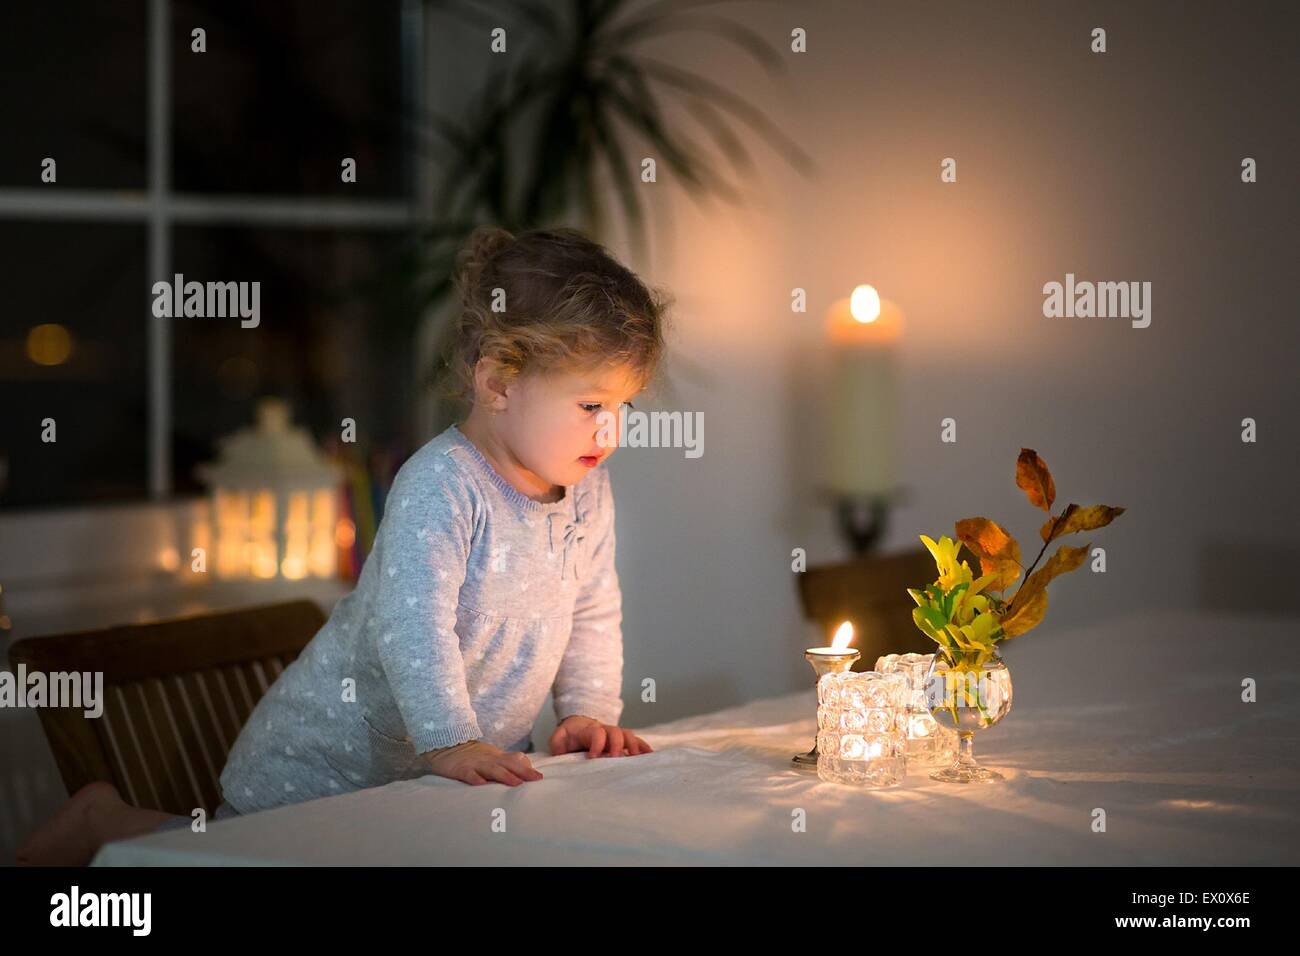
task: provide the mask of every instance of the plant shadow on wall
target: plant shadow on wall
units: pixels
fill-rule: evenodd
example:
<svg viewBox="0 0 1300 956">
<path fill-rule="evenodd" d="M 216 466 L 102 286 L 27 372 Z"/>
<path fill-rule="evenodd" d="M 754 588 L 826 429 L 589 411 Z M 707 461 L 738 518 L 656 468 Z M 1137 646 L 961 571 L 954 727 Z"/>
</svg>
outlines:
<svg viewBox="0 0 1300 956">
<path fill-rule="evenodd" d="M 384 309 L 392 333 L 413 344 L 423 315 L 429 317 L 434 361 L 422 372 L 419 388 L 432 388 L 441 382 L 442 354 L 453 326 L 452 278 L 455 253 L 476 224 L 491 223 L 512 231 L 572 224 L 607 244 L 611 222 L 601 200 L 611 193 L 618 199 L 635 254 L 644 256 L 648 247 L 642 180 L 643 159 L 652 158 L 683 186 L 694 203 L 716 196 L 737 207 L 741 196 L 721 172 L 713 150 L 719 151 L 738 177 L 751 175 L 755 166 L 744 141 L 748 132 L 756 133 L 805 176 L 816 171 L 812 159 L 757 107 L 710 79 L 639 52 L 642 42 L 652 38 L 692 32 L 715 35 L 745 51 L 773 77 L 782 74 L 786 66 L 780 51 L 759 33 L 723 17 L 695 9 L 735 0 L 655 0 L 646 4 L 619 0 L 503 0 L 489 8 L 470 0 L 426 0 L 425 9 L 457 18 L 479 30 L 486 55 L 498 27 L 505 29 L 506 52 L 492 55 L 480 89 L 466 99 L 464 118 L 428 115 L 415 118 L 421 162 L 431 162 L 434 178 L 432 217 L 400 259 L 395 286 L 407 294 L 395 310 Z M 660 100 L 675 97 L 700 127 L 693 136 L 667 120 Z M 439 400 L 435 432 L 453 421 L 452 409 Z M 677 357 L 687 376 L 702 381 L 702 370 Z M 507 27 L 502 14 L 518 19 L 520 26 Z M 701 131 L 713 146 L 697 140 Z"/>
</svg>

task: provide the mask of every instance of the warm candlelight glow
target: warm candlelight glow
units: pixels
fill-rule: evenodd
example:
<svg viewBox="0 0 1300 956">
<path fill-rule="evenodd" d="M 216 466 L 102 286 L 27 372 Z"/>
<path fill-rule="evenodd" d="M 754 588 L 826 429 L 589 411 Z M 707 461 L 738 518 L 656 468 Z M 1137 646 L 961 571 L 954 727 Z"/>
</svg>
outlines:
<svg viewBox="0 0 1300 956">
<path fill-rule="evenodd" d="M 825 333 L 830 344 L 839 349 L 876 351 L 893 347 L 903 335 L 904 317 L 901 307 L 890 299 L 880 299 L 875 290 L 868 286 L 859 286 L 850 296 L 836 300 L 828 308 L 825 315 Z M 862 289 L 870 289 L 870 297 L 863 301 Z M 873 311 L 866 311 L 869 305 Z"/>
<path fill-rule="evenodd" d="M 44 366 L 54 366 L 66 363 L 73 350 L 73 343 L 71 335 L 65 326 L 53 322 L 34 326 L 29 330 L 25 344 L 28 358 L 34 363 Z"/>
<path fill-rule="evenodd" d="M 854 629 L 852 623 L 846 620 L 837 628 L 830 645 L 805 649 L 807 654 L 822 658 L 843 657 L 849 655 L 859 655 L 857 650 L 848 646 L 854 637 Z"/>
<path fill-rule="evenodd" d="M 291 426 L 288 404 L 278 398 L 265 398 L 258 402 L 256 425 L 217 440 L 221 450 L 218 461 L 201 465 L 195 470 L 211 490 L 213 516 L 210 531 L 216 546 L 216 576 L 223 579 L 281 579 L 297 581 L 311 577 L 330 578 L 338 572 L 338 503 L 340 467 L 322 457 L 305 429 Z"/>
<path fill-rule="evenodd" d="M 864 324 L 874 322 L 880 314 L 881 306 L 879 294 L 871 285 L 864 284 L 856 286 L 850 297 L 850 312 L 855 320 Z"/>
</svg>

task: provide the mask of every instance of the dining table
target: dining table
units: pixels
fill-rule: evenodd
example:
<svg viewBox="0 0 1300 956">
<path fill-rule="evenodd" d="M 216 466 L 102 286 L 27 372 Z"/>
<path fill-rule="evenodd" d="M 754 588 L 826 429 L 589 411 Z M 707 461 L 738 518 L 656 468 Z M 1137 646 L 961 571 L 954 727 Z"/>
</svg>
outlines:
<svg viewBox="0 0 1300 956">
<path fill-rule="evenodd" d="M 514 786 L 464 783 L 435 774 L 207 823 L 205 831 L 169 830 L 103 845 L 94 866 L 350 865 L 925 866 L 946 865 L 1296 865 L 1300 858 L 1300 666 L 1290 648 L 1297 638 L 1297 619 L 1155 608 L 1067 626 L 1047 619 L 1037 629 L 1000 645 L 1012 677 L 1013 705 L 1001 722 L 975 734 L 974 756 L 1005 778 L 992 783 L 943 783 L 912 762 L 898 785 L 878 788 L 832 782 L 791 759 L 814 744 L 818 700 L 811 670 L 805 687 L 635 729 L 654 751 L 633 756 L 591 758 L 582 753 L 547 755 L 544 740 L 528 758 L 544 778 Z M 772 653 L 803 653 L 773 634 Z"/>
</svg>

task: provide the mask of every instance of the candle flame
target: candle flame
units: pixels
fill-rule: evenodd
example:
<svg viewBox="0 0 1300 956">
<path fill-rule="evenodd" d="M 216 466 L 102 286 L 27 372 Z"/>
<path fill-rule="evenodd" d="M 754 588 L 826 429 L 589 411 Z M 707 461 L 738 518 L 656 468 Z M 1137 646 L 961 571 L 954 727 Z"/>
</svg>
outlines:
<svg viewBox="0 0 1300 956">
<path fill-rule="evenodd" d="M 854 636 L 854 629 L 850 621 L 845 620 L 838 628 L 832 640 L 831 647 L 837 650 L 845 650 Z"/>
<path fill-rule="evenodd" d="M 856 287 L 851 294 L 850 303 L 850 312 L 857 321 L 864 324 L 872 323 L 879 317 L 881 310 L 881 304 L 878 292 L 871 285 L 863 284 Z"/>
</svg>

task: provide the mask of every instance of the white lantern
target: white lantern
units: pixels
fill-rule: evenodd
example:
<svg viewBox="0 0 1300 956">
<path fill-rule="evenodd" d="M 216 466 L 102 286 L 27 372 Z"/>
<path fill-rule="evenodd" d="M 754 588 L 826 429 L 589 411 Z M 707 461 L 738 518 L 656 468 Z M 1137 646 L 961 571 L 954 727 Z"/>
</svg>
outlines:
<svg viewBox="0 0 1300 956">
<path fill-rule="evenodd" d="M 258 402 L 256 426 L 217 440 L 219 454 L 217 462 L 198 465 L 195 474 L 208 486 L 210 497 L 209 569 L 219 580 L 333 578 L 338 571 L 335 537 L 341 469 L 320 455 L 306 429 L 291 427 L 289 406 L 281 399 L 265 398 Z"/>
</svg>

